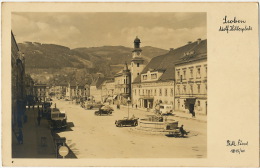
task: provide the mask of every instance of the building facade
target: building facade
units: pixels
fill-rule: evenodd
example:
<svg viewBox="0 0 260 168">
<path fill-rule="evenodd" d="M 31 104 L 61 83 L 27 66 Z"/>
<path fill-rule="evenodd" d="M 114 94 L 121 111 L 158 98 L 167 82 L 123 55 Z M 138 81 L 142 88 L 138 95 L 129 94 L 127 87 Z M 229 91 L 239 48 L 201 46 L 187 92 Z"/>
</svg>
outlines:
<svg viewBox="0 0 260 168">
<path fill-rule="evenodd" d="M 97 102 L 102 102 L 102 86 L 103 82 L 107 80 L 107 78 L 101 77 L 96 78 L 98 79 L 93 80 L 93 81 L 90 86 L 90 96 L 92 101 Z"/>
<path fill-rule="evenodd" d="M 116 103 L 119 104 L 127 104 L 127 101 L 130 97 L 131 99 L 131 73 L 128 67 L 127 63 L 125 63 L 125 66 L 123 70 L 115 75 L 114 77 L 115 81 L 115 94 L 117 95 L 116 99 Z"/>
<path fill-rule="evenodd" d="M 39 102 L 45 102 L 48 97 L 48 92 L 47 85 L 45 84 L 36 84 L 35 83 L 34 88 L 36 92 L 36 101 Z"/>
<path fill-rule="evenodd" d="M 33 105 L 35 102 L 36 95 L 33 93 L 35 93 L 34 90 L 34 82 L 30 75 L 28 74 L 26 74 L 25 77 L 25 82 L 26 98 L 26 104 L 29 105 Z"/>
<path fill-rule="evenodd" d="M 70 100 L 83 101 L 85 100 L 89 97 L 90 93 L 90 89 L 88 88 L 90 88 L 88 84 L 83 82 L 79 83 L 75 82 L 69 82 L 67 87 L 65 89 L 65 99 Z"/>
<path fill-rule="evenodd" d="M 25 78 L 25 59 L 23 55 L 20 51 L 17 44 L 13 34 L 11 30 L 11 67 L 12 79 L 11 77 L 12 87 L 12 128 L 14 129 L 18 128 L 22 128 L 23 124 L 23 119 L 25 115 L 26 103 L 26 99 Z"/>
<path fill-rule="evenodd" d="M 101 91 L 102 97 L 102 101 L 103 103 L 107 102 L 111 104 L 115 103 L 114 102 L 114 98 L 116 97 L 115 92 L 115 83 L 113 79 L 111 80 L 107 80 L 103 82 L 102 87 L 102 93 Z"/>
<path fill-rule="evenodd" d="M 191 43 L 192 49 L 183 53 L 183 57 L 176 63 L 175 67 L 176 85 L 175 90 L 176 94 L 175 99 L 175 110 L 180 111 L 184 111 L 188 113 L 195 112 L 195 114 L 200 114 L 207 115 L 207 40 L 198 39 L 196 42 Z"/>
</svg>

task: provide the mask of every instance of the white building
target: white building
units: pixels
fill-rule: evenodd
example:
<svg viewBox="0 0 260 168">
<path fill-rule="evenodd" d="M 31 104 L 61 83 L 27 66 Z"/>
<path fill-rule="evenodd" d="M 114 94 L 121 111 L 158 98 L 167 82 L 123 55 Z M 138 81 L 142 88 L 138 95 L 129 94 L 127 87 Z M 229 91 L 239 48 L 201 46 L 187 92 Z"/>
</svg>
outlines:
<svg viewBox="0 0 260 168">
<path fill-rule="evenodd" d="M 176 94 L 175 95 L 175 110 L 180 111 L 184 111 L 188 113 L 193 111 L 197 114 L 202 114 L 207 115 L 207 40 L 198 39 L 197 41 L 187 45 L 187 47 L 191 49 L 183 51 L 181 58 L 175 66 L 176 85 L 175 90 Z"/>
</svg>

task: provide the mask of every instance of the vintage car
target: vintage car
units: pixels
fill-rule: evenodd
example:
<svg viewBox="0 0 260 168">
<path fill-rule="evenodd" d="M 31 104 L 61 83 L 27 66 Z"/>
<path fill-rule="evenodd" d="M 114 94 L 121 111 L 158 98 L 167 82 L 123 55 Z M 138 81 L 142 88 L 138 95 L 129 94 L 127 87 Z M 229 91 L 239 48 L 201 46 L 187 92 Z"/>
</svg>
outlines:
<svg viewBox="0 0 260 168">
<path fill-rule="evenodd" d="M 51 118 L 49 122 L 50 128 L 53 129 L 62 129 L 62 128 L 66 129 L 67 125 L 67 116 L 65 112 L 66 111 L 61 111 L 57 108 L 52 108 L 51 111 Z"/>
<path fill-rule="evenodd" d="M 113 108 L 108 105 L 102 105 L 97 112 L 96 110 L 94 114 L 97 115 L 101 115 L 99 116 L 104 115 L 111 115 L 114 110 Z"/>
<path fill-rule="evenodd" d="M 131 118 L 125 117 L 125 118 L 121 120 L 117 120 L 116 119 L 115 124 L 117 127 L 130 126 L 137 126 L 138 124 L 138 119 L 140 118 Z"/>
<path fill-rule="evenodd" d="M 161 103 L 160 108 L 159 110 L 161 115 L 172 115 L 173 113 L 173 105 L 162 104 Z"/>
<path fill-rule="evenodd" d="M 98 109 L 103 106 L 102 105 L 102 104 L 99 103 L 85 102 L 86 103 L 82 105 L 82 107 L 88 110 L 94 109 Z"/>
</svg>

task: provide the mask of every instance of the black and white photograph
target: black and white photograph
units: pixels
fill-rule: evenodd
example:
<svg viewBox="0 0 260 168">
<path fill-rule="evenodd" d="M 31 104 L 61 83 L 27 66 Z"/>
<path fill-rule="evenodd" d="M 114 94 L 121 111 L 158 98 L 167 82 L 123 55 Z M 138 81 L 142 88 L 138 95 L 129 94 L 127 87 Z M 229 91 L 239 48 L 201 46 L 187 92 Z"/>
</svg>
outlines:
<svg viewBox="0 0 260 168">
<path fill-rule="evenodd" d="M 13 2 L 2 3 L 1 85 L 2 151 L 2 166 L 8 167 L 181 167 L 259 167 L 259 118 L 259 60 L 258 3 L 215 3 L 134 2 Z"/>
<path fill-rule="evenodd" d="M 206 13 L 77 13 L 12 13 L 12 149 L 12 158 L 203 158 L 207 157 L 207 60 Z"/>
</svg>

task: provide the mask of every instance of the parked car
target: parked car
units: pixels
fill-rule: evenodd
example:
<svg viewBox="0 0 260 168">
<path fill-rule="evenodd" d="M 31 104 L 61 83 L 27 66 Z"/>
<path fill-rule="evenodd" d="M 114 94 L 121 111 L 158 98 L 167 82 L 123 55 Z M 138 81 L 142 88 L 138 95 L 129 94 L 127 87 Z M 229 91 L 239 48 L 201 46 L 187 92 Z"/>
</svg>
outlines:
<svg viewBox="0 0 260 168">
<path fill-rule="evenodd" d="M 125 117 L 125 118 L 121 120 L 117 120 L 116 119 L 115 124 L 117 127 L 130 126 L 137 126 L 138 124 L 138 119 L 140 118 L 131 118 Z"/>
<path fill-rule="evenodd" d="M 161 104 L 160 107 L 160 114 L 163 115 L 172 115 L 173 113 L 173 105 Z"/>
<path fill-rule="evenodd" d="M 85 102 L 85 106 L 84 104 L 85 109 L 91 110 L 92 109 L 98 109 L 103 106 L 103 105 L 99 103 Z"/>
<path fill-rule="evenodd" d="M 49 122 L 51 130 L 52 129 L 60 129 L 65 128 L 66 130 L 67 124 L 67 116 L 65 112 L 66 111 L 61 111 L 57 108 L 52 108 L 51 111 L 51 118 Z"/>
<path fill-rule="evenodd" d="M 96 110 L 94 114 L 97 115 L 111 115 L 114 110 L 113 108 L 108 105 L 102 105 L 97 112 Z"/>
</svg>

